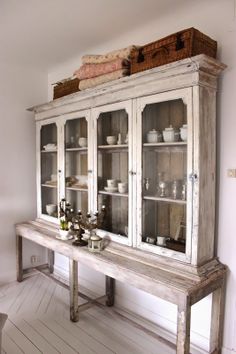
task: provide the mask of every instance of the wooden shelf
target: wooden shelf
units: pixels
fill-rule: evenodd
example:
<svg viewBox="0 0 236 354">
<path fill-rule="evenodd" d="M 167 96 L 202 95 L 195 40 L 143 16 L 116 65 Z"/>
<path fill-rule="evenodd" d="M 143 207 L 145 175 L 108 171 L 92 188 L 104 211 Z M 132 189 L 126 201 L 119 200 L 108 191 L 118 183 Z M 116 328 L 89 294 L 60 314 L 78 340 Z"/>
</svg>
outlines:
<svg viewBox="0 0 236 354">
<path fill-rule="evenodd" d="M 143 147 L 157 147 L 174 146 L 187 146 L 187 142 L 181 141 L 177 141 L 179 142 L 166 142 L 150 143 L 143 143 Z"/>
<path fill-rule="evenodd" d="M 76 148 L 66 148 L 66 152 L 84 152 L 88 150 L 88 148 L 86 147 L 78 147 Z"/>
<path fill-rule="evenodd" d="M 57 153 L 57 149 L 53 149 L 51 150 L 41 150 L 41 153 Z"/>
<path fill-rule="evenodd" d="M 123 144 L 117 145 L 118 144 L 114 145 L 100 145 L 98 146 L 98 150 L 112 150 L 110 149 L 115 150 L 124 149 L 128 149 L 128 144 Z"/>
<path fill-rule="evenodd" d="M 73 191 L 86 192 L 87 194 L 88 190 L 89 189 L 76 187 L 70 186 L 72 187 L 66 187 L 66 190 L 71 190 Z"/>
<path fill-rule="evenodd" d="M 47 184 L 42 183 L 41 185 L 42 187 L 53 188 L 57 189 L 57 185 L 53 185 Z"/>
<path fill-rule="evenodd" d="M 181 204 L 185 205 L 187 203 L 186 200 L 177 199 L 167 198 L 158 197 L 152 196 L 143 196 L 143 199 L 146 200 L 158 201 L 163 202 L 172 203 Z"/>
<path fill-rule="evenodd" d="M 101 190 L 97 193 L 100 194 L 109 195 L 113 196 L 124 197 L 128 197 L 128 193 L 123 193 L 115 192 L 111 193 L 113 192 L 109 192 Z"/>
</svg>

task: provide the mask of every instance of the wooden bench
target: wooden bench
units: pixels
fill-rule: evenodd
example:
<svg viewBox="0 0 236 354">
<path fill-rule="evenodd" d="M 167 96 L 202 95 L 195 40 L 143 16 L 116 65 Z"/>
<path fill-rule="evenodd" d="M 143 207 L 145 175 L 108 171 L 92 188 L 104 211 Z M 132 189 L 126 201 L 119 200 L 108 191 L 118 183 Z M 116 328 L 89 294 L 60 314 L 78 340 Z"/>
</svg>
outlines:
<svg viewBox="0 0 236 354">
<path fill-rule="evenodd" d="M 57 227 L 46 222 L 38 221 L 32 221 L 16 224 L 17 256 L 17 280 L 22 282 L 23 278 L 22 255 L 22 238 L 28 239 L 50 250 L 49 270 L 53 273 L 53 251 L 57 252 L 69 258 L 70 310 L 70 319 L 75 322 L 79 320 L 78 294 L 78 262 L 83 264 L 106 275 L 106 304 L 111 307 L 114 303 L 114 287 L 115 279 L 133 286 L 177 305 L 178 309 L 177 328 L 177 347 L 176 352 L 179 354 L 189 354 L 190 342 L 190 328 L 191 306 L 209 294 L 213 293 L 212 307 L 210 342 L 210 353 L 220 354 L 222 345 L 223 315 L 225 285 L 226 273 L 226 267 L 217 261 L 217 259 L 210 261 L 207 267 L 200 267 L 187 272 L 185 270 L 186 265 L 180 263 L 176 265 L 176 261 L 172 264 L 171 260 L 166 260 L 161 259 L 155 255 L 145 253 L 139 250 L 111 242 L 106 249 L 98 253 L 91 253 L 87 247 L 77 247 L 73 246 L 71 241 L 63 241 L 55 238 L 59 234 Z"/>
</svg>

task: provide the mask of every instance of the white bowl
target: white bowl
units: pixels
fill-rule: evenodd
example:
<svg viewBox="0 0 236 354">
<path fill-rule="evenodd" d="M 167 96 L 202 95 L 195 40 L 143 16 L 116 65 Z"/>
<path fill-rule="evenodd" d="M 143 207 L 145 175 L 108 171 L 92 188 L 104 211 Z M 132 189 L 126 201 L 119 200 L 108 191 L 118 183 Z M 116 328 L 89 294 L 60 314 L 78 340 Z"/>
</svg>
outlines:
<svg viewBox="0 0 236 354">
<path fill-rule="evenodd" d="M 115 136 L 107 136 L 106 140 L 109 145 L 113 145 L 117 144 L 117 137 Z"/>
<path fill-rule="evenodd" d="M 80 137 L 78 140 L 78 142 L 79 146 L 83 147 L 87 147 L 87 138 L 85 137 Z"/>
<path fill-rule="evenodd" d="M 116 187 L 104 187 L 104 190 L 111 193 L 114 193 L 118 191 L 118 188 Z"/>
<path fill-rule="evenodd" d="M 56 212 L 57 206 L 58 205 L 52 204 L 47 204 L 46 206 L 46 210 L 47 214 L 51 216 Z"/>
<path fill-rule="evenodd" d="M 111 188 L 117 187 L 118 181 L 115 179 L 111 179 L 107 180 L 107 185 L 110 189 Z"/>
</svg>

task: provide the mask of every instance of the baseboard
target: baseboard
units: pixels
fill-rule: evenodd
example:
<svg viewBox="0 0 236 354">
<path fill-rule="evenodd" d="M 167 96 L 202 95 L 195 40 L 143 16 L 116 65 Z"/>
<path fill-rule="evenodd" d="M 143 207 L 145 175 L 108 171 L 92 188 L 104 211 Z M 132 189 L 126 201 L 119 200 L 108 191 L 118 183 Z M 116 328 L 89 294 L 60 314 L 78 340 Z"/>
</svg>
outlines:
<svg viewBox="0 0 236 354">
<path fill-rule="evenodd" d="M 236 354 L 236 350 L 230 349 L 222 348 L 222 354 Z"/>
</svg>

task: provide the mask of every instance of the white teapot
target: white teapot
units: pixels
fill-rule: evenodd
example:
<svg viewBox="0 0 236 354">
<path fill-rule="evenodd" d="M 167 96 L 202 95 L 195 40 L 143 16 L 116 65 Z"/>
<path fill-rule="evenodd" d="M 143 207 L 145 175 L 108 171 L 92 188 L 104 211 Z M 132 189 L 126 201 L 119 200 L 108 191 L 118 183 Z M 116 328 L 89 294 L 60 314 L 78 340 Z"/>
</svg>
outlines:
<svg viewBox="0 0 236 354">
<path fill-rule="evenodd" d="M 154 143 L 162 141 L 162 134 L 158 131 L 154 129 L 150 130 L 147 134 L 147 142 L 150 143 Z"/>
<path fill-rule="evenodd" d="M 169 127 L 165 128 L 165 130 L 163 130 L 163 136 L 164 142 L 175 142 L 179 140 L 179 130 L 173 128 L 171 124 Z"/>
</svg>

